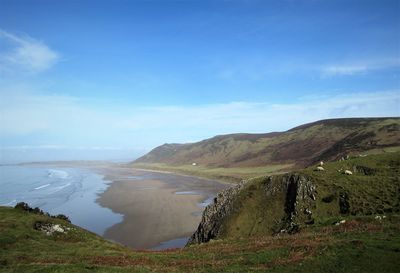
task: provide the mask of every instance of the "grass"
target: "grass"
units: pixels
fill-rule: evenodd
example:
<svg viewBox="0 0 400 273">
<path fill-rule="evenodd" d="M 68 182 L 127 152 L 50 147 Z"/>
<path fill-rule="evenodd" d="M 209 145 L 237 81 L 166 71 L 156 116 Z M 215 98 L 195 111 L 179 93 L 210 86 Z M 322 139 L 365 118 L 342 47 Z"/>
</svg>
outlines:
<svg viewBox="0 0 400 273">
<path fill-rule="evenodd" d="M 309 168 L 303 171 L 304 174 L 309 176 L 316 181 L 317 188 L 320 198 L 317 199 L 317 204 L 316 213 L 323 217 L 328 217 L 337 213 L 335 204 L 340 193 L 347 193 L 349 197 L 350 211 L 349 213 L 353 215 L 374 214 L 381 214 L 400 211 L 399 188 L 400 190 L 400 152 L 395 152 L 377 155 L 370 155 L 366 157 L 358 157 L 343 161 L 332 162 L 324 166 L 325 172 L 315 172 L 313 168 Z M 334 200 L 329 203 L 325 203 L 321 198 L 333 196 Z M 345 175 L 337 170 L 349 170 L 353 172 L 353 175 Z M 370 173 L 364 174 L 363 169 Z"/>
<path fill-rule="evenodd" d="M 381 215 L 391 213 L 400 213 L 400 152 L 395 152 L 376 155 L 369 155 L 365 157 L 357 157 L 342 161 L 331 162 L 324 164 L 325 171 L 315 171 L 315 166 L 297 172 L 274 176 L 276 188 L 273 198 L 265 194 L 266 185 L 270 182 L 267 177 L 260 177 L 250 180 L 236 198 L 234 202 L 233 212 L 224 219 L 220 232 L 221 238 L 239 238 L 245 236 L 270 235 L 279 231 L 286 216 L 285 205 L 287 194 L 286 188 L 281 186 L 284 177 L 288 178 L 293 174 L 305 177 L 315 185 L 316 199 L 309 205 L 298 200 L 296 204 L 300 207 L 307 206 L 312 213 L 312 218 L 314 225 L 327 224 L 327 219 L 340 219 L 343 215 L 340 206 L 340 195 L 346 195 L 349 208 L 344 214 L 356 216 L 363 215 Z M 304 216 L 304 211 L 297 211 L 295 222 L 304 228 L 308 226 L 310 219 Z M 343 175 L 344 170 L 351 170 L 353 175 Z"/>
<path fill-rule="evenodd" d="M 273 165 L 258 167 L 243 167 L 221 168 L 220 167 L 216 168 L 199 165 L 194 166 L 190 164 L 191 165 L 171 165 L 163 163 L 136 163 L 132 165 L 135 168 L 139 168 L 151 170 L 174 172 L 180 174 L 189 175 L 219 180 L 227 182 L 237 182 L 254 177 L 261 176 L 276 174 L 286 172 L 284 171 L 293 165 L 289 164 Z"/>
<path fill-rule="evenodd" d="M 266 272 L 336 272 L 398 272 L 400 257 L 400 216 L 392 215 L 381 221 L 375 220 L 373 216 L 359 217 L 348 216 L 346 223 L 340 226 L 321 225 L 310 228 L 294 235 L 268 236 L 253 236 L 235 239 L 218 240 L 205 244 L 192 246 L 184 249 L 161 251 L 136 251 L 106 241 L 96 235 L 74 226 L 62 220 L 54 219 L 10 208 L 0 207 L 1 224 L 0 229 L 0 272 Z M 49 236 L 33 228 L 34 221 L 51 221 L 74 229 L 67 233 Z"/>
<path fill-rule="evenodd" d="M 362 153 L 363 154 L 368 155 L 372 155 L 386 153 L 400 152 L 400 146 L 395 146 L 397 147 L 389 147 L 379 148 L 368 150 Z"/>
</svg>

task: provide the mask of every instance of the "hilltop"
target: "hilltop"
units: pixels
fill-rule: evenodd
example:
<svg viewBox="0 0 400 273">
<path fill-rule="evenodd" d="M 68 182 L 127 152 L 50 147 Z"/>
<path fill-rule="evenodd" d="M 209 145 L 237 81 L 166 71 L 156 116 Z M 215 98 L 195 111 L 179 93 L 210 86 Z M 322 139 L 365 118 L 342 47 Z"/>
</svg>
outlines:
<svg viewBox="0 0 400 273">
<path fill-rule="evenodd" d="M 299 126 L 284 132 L 275 132 L 263 134 L 237 134 L 221 135 L 195 143 L 183 144 L 165 144 L 154 149 L 131 164 L 135 167 L 171 171 L 232 181 L 238 181 L 260 175 L 280 173 L 307 167 L 320 161 L 336 160 L 349 155 L 370 154 L 388 151 L 399 150 L 400 144 L 400 118 L 347 118 L 323 120 Z"/>
<path fill-rule="evenodd" d="M 348 159 L 324 164 L 325 171 L 314 171 L 314 167 L 286 174 L 252 179 L 218 195 L 213 204 L 207 208 L 197 231 L 192 238 L 190 246 L 183 249 L 160 251 L 147 251 L 133 250 L 105 240 L 94 234 L 71 224 L 66 217 L 51 217 L 37 210 L 0 207 L 0 272 L 266 272 L 352 272 L 399 272 L 400 248 L 399 183 L 400 152 Z M 346 175 L 337 170 L 351 169 L 354 175 Z"/>
</svg>

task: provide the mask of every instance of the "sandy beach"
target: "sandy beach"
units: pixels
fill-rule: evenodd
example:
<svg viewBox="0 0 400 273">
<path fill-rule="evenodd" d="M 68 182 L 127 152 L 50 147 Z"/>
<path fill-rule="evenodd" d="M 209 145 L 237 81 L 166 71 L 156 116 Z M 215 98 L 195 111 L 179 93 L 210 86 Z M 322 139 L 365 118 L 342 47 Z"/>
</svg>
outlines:
<svg viewBox="0 0 400 273">
<path fill-rule="evenodd" d="M 194 177 L 177 175 L 169 173 L 154 172 L 114 166 L 100 169 L 105 175 L 105 179 L 112 182 L 106 191 L 100 195 L 97 201 L 101 206 L 109 208 L 114 212 L 123 215 L 123 221 L 106 230 L 103 237 L 134 248 L 147 249 L 156 247 L 165 242 L 176 239 L 189 237 L 196 229 L 201 219 L 201 214 L 205 207 L 219 191 L 229 186 L 228 184 Z M 184 241 L 179 239 L 177 243 L 166 244 L 170 247 L 180 247 Z"/>
<path fill-rule="evenodd" d="M 99 191 L 93 199 L 99 205 L 122 219 L 119 223 L 113 223 L 108 219 L 101 219 L 101 215 L 95 212 L 86 214 L 89 220 L 93 218 L 100 225 L 109 226 L 100 234 L 105 238 L 133 248 L 142 249 L 157 249 L 171 247 L 181 247 L 185 245 L 186 239 L 192 235 L 201 220 L 201 215 L 206 205 L 212 201 L 214 196 L 220 191 L 232 185 L 231 184 L 190 176 L 173 174 L 168 172 L 152 171 L 136 169 L 124 164 L 101 161 L 62 161 L 57 162 L 43 162 L 20 164 L 24 166 L 34 166 L 88 170 L 103 177 L 102 183 L 106 183 L 105 190 Z M 83 209 L 90 210 L 87 204 Z"/>
</svg>

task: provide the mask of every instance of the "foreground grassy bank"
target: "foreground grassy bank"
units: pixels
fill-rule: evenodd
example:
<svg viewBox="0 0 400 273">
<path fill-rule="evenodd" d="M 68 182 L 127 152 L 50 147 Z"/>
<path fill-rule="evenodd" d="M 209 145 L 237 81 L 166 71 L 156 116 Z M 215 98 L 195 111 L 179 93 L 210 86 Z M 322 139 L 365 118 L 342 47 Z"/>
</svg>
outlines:
<svg viewBox="0 0 400 273">
<path fill-rule="evenodd" d="M 104 240 L 100 237 L 65 221 L 6 207 L 0 207 L 0 272 L 7 272 L 248 272 L 252 271 L 285 272 L 397 272 L 400 267 L 400 216 L 395 214 L 388 215 L 384 218 L 377 219 L 373 216 L 353 217 L 334 217 L 312 227 L 303 230 L 295 235 L 263 236 L 212 241 L 206 244 L 192 246 L 184 249 L 163 251 L 136 251 Z M 38 222 L 56 224 L 69 231 L 46 235 L 43 231 L 34 229 Z M 339 226 L 333 224 L 342 218 L 347 221 Z"/>
</svg>

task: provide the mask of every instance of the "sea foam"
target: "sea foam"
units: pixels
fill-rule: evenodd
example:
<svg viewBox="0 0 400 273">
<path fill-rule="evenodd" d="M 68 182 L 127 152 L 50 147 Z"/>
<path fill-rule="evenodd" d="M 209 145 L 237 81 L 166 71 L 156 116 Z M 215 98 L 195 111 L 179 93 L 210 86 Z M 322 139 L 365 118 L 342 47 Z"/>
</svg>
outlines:
<svg viewBox="0 0 400 273">
<path fill-rule="evenodd" d="M 64 179 L 68 178 L 69 175 L 68 172 L 60 170 L 57 170 L 51 169 L 49 170 L 48 171 L 48 176 L 54 178 L 59 178 Z"/>
<path fill-rule="evenodd" d="M 50 186 L 50 184 L 46 184 L 35 188 L 33 189 L 37 190 Z"/>
</svg>

